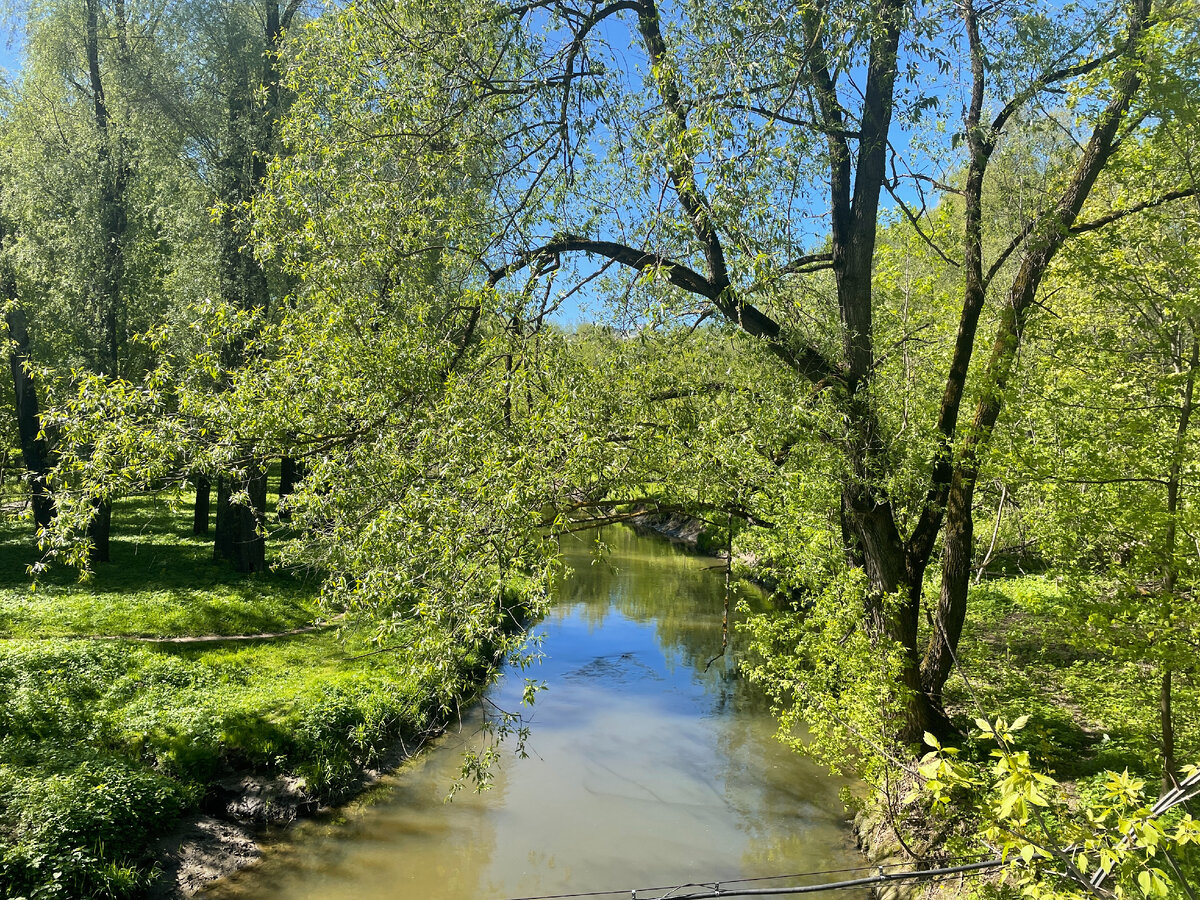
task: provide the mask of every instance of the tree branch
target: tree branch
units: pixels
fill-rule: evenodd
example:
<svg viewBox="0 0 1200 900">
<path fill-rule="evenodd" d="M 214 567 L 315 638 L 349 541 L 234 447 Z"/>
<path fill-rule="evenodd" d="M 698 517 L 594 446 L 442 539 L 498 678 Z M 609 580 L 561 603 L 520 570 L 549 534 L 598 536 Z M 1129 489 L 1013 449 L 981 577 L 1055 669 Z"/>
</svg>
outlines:
<svg viewBox="0 0 1200 900">
<path fill-rule="evenodd" d="M 576 235 L 564 234 L 542 246 L 522 253 L 510 263 L 489 271 L 487 285 L 494 288 L 504 279 L 528 267 L 552 260 L 558 254 L 576 252 L 601 256 L 642 272 L 651 269 L 665 273 L 669 282 L 689 292 L 710 300 L 727 320 L 751 336 L 767 339 L 770 351 L 790 367 L 819 387 L 824 387 L 839 379 L 839 374 L 815 348 L 807 346 L 794 350 L 781 339 L 781 325 L 729 288 L 717 292 L 710 281 L 686 266 L 661 255 L 639 250 L 617 242 L 587 239 Z"/>
<path fill-rule="evenodd" d="M 1088 222 L 1076 224 L 1069 230 L 1069 234 L 1075 235 L 1094 231 L 1128 216 L 1161 206 L 1173 201 L 1192 197 L 1197 195 L 1197 188 L 1193 186 L 1172 191 L 1159 197 L 1150 199 L 1121 210 L 1114 211 L 1097 219 Z"/>
<path fill-rule="evenodd" d="M 772 121 L 776 121 L 793 126 L 806 128 L 823 134 L 832 135 L 844 138 L 858 139 L 860 135 L 859 131 L 849 130 L 843 128 L 826 126 L 819 123 L 786 115 L 780 112 L 771 110 L 756 106 L 732 103 L 721 104 L 728 108 L 755 114 Z"/>
<path fill-rule="evenodd" d="M 564 232 L 543 246 L 522 253 L 513 261 L 488 273 L 488 285 L 493 288 L 503 279 L 536 263 L 547 260 L 561 253 L 580 252 L 591 255 L 598 255 L 622 264 L 641 272 L 650 269 L 655 269 L 666 275 L 670 283 L 710 300 L 715 300 L 712 284 L 705 277 L 686 266 L 667 257 L 641 250 L 616 242 L 590 239 Z"/>
<path fill-rule="evenodd" d="M 1135 204 L 1125 209 L 1115 211 L 1092 221 L 1075 224 L 1066 232 L 1072 236 L 1097 230 L 1128 216 L 1161 206 L 1176 200 L 1197 196 L 1198 189 L 1194 186 L 1189 188 L 1181 188 L 1158 197 Z M 1030 220 L 1000 254 L 989 269 L 984 282 L 989 284 L 1002 266 L 1029 236 L 1045 216 Z"/>
<path fill-rule="evenodd" d="M 568 110 L 570 98 L 571 80 L 575 74 L 574 70 L 575 60 L 591 30 L 605 19 L 622 11 L 639 11 L 641 6 L 640 0 L 618 0 L 598 9 L 582 19 L 567 50 L 562 81 L 562 97 L 560 107 L 560 133 L 565 155 L 569 153 L 568 147 L 569 139 Z"/>
<path fill-rule="evenodd" d="M 961 264 L 948 256 L 925 232 L 920 225 L 919 220 L 902 199 L 898 196 L 892 183 L 885 180 L 884 187 L 892 198 L 897 203 L 920 237 L 944 262 L 956 268 L 960 268 Z"/>
<path fill-rule="evenodd" d="M 796 258 L 784 266 L 779 272 L 780 276 L 796 274 L 805 274 L 826 269 L 833 268 L 833 252 L 821 252 L 806 255 Z"/>
<path fill-rule="evenodd" d="M 1100 66 L 1117 58 L 1125 52 L 1129 44 L 1125 41 L 1115 47 L 1107 53 L 1093 60 L 1068 66 L 1052 71 L 1041 76 L 1012 98 L 995 118 L 991 124 L 992 135 L 998 134 L 1013 115 L 1040 91 L 1052 84 L 1090 73 Z"/>
<path fill-rule="evenodd" d="M 709 270 L 709 280 L 718 295 L 730 285 L 723 248 L 709 213 L 708 205 L 697 184 L 694 162 L 681 148 L 673 151 L 678 157 L 665 159 L 667 172 L 704 252 Z M 659 14 L 655 0 L 640 0 L 638 7 L 638 26 L 647 53 L 658 92 L 674 124 L 677 139 L 688 132 L 687 113 L 662 33 Z"/>
</svg>

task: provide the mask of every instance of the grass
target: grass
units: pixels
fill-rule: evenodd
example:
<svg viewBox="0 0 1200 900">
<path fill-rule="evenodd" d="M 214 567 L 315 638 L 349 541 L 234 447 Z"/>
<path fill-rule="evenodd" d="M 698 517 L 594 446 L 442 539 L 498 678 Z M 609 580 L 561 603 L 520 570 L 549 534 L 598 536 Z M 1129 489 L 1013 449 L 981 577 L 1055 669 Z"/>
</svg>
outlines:
<svg viewBox="0 0 1200 900">
<path fill-rule="evenodd" d="M 6 522 L 0 534 L 0 723 L 0 897 L 135 897 L 144 892 L 156 873 L 149 846 L 182 816 L 205 807 L 222 779 L 249 772 L 300 777 L 311 794 L 325 801 L 340 799 L 356 784 L 360 770 L 397 739 L 425 730 L 440 706 L 469 691 L 479 673 L 475 658 L 465 650 L 459 668 L 448 676 L 424 673 L 411 651 L 363 656 L 371 648 L 366 635 L 351 629 L 326 629 L 271 640 L 152 644 L 120 637 L 227 635 L 284 631 L 310 625 L 318 614 L 317 584 L 282 572 L 242 576 L 211 560 L 211 542 L 191 536 L 188 510 L 167 499 L 133 498 L 114 509 L 112 560 L 84 584 L 69 570 L 54 570 L 32 587 L 25 570 L 35 556 L 27 523 Z"/>
<path fill-rule="evenodd" d="M 961 669 L 947 685 L 947 702 L 964 731 L 975 716 L 1015 718 L 1029 714 L 1023 744 L 1060 779 L 1084 783 L 1105 770 L 1128 770 L 1154 784 L 1161 776 L 1161 742 L 1158 709 L 1159 676 L 1156 670 L 1141 661 L 1118 659 L 1100 653 L 1073 616 L 1064 614 L 1064 605 L 1071 602 L 1053 577 L 1037 575 L 985 581 L 973 588 L 960 651 Z M 1173 700 L 1178 757 L 1182 763 L 1200 760 L 1200 684 L 1177 676 Z"/>
<path fill-rule="evenodd" d="M 959 652 L 960 668 L 947 685 L 946 704 L 960 730 L 968 732 L 975 717 L 1029 720 L 1017 737 L 1017 748 L 1028 751 L 1035 768 L 1049 773 L 1062 787 L 1066 806 L 1040 813 L 1034 822 L 1065 835 L 1076 834 L 1080 808 L 1103 806 L 1108 772 L 1127 773 L 1135 782 L 1142 779 L 1147 803 L 1156 798 L 1163 773 L 1159 703 L 1160 671 L 1151 663 L 1106 648 L 1080 620 L 1080 586 L 1061 582 L 1051 574 L 993 579 L 974 587 Z M 1178 764 L 1200 763 L 1200 683 L 1176 672 L 1172 699 Z M 952 814 L 949 820 L 935 824 L 951 853 L 981 851 L 972 817 Z M 1200 878 L 1200 853 L 1193 844 L 1173 852 L 1165 883 Z M 1017 897 L 1015 889 L 999 887 L 986 878 L 968 896 Z M 984 759 L 994 744 L 968 739 L 961 758 Z M 1176 809 L 1161 820 L 1169 833 L 1180 823 L 1183 810 Z M 1168 865 L 1151 853 L 1146 864 L 1152 867 Z M 1176 882 L 1170 897 L 1184 897 Z"/>
<path fill-rule="evenodd" d="M 212 560 L 212 538 L 192 536 L 189 513 L 176 498 L 140 497 L 120 502 L 114 510 L 111 562 L 98 568 L 89 582 L 80 584 L 76 571 L 60 566 L 39 577 L 36 587 L 31 582 L 27 567 L 39 557 L 27 526 L 11 523 L 0 532 L 0 638 L 35 638 L 78 636 L 175 636 L 276 632 L 309 625 L 317 614 L 315 582 L 289 573 L 271 572 L 249 577 L 235 573 L 227 564 Z"/>
</svg>

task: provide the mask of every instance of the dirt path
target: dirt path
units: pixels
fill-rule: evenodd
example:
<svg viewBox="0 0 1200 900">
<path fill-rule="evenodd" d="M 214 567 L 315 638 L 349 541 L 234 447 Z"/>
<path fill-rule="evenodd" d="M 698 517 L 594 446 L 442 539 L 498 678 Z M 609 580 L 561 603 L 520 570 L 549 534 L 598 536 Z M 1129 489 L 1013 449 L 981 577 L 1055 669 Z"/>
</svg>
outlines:
<svg viewBox="0 0 1200 900">
<path fill-rule="evenodd" d="M 261 641 L 285 638 L 305 634 L 313 633 L 337 627 L 336 623 L 307 626 L 283 631 L 227 635 L 221 634 L 212 634 L 188 636 L 148 636 L 126 635 L 54 635 L 52 639 L 71 640 L 124 641 L 154 644 L 195 644 L 238 641 Z M 28 638 L 0 634 L 0 640 L 27 640 Z"/>
<path fill-rule="evenodd" d="M 124 640 L 156 644 L 184 644 L 233 641 L 254 641 L 278 639 L 303 634 L 312 633 L 335 627 L 332 623 L 302 627 L 285 631 L 230 635 L 211 634 L 195 636 L 156 637 L 134 636 L 104 636 L 92 638 L 98 640 Z"/>
</svg>

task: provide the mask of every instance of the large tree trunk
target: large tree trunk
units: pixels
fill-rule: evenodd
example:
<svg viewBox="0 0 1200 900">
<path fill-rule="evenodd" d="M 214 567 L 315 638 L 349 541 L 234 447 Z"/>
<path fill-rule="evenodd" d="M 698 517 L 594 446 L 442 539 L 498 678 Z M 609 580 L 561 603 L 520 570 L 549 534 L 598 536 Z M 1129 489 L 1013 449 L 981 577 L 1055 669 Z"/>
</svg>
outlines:
<svg viewBox="0 0 1200 900">
<path fill-rule="evenodd" d="M 209 522 L 211 499 L 211 483 L 207 476 L 198 473 L 193 479 L 195 486 L 195 496 L 192 531 L 194 535 L 200 535 L 207 534 L 209 530 Z"/>
<path fill-rule="evenodd" d="M 262 467 L 254 466 L 245 484 L 249 503 L 235 506 L 234 564 L 237 571 L 244 573 L 262 572 L 265 568 L 265 514 L 267 490 L 267 474 Z"/>
<path fill-rule="evenodd" d="M 43 528 L 49 525 L 56 512 L 55 505 L 47 487 L 47 477 L 51 467 L 49 446 L 41 435 L 41 423 L 35 385 L 27 369 L 29 357 L 30 341 L 25 312 L 15 304 L 5 316 L 11 342 L 10 365 L 14 387 L 16 417 L 23 460 L 31 481 L 31 500 L 36 528 Z M 13 294 L 11 282 L 6 293 Z"/>
<path fill-rule="evenodd" d="M 102 563 L 107 563 L 111 560 L 110 547 L 110 537 L 112 504 L 110 499 L 94 501 L 94 512 L 88 524 L 86 533 L 91 543 L 89 554 L 90 562 L 93 566 Z"/>
<path fill-rule="evenodd" d="M 924 691 L 917 647 L 919 615 L 924 564 L 910 560 L 898 531 L 890 504 L 875 502 L 864 489 L 847 488 L 843 493 L 842 506 L 843 531 L 851 535 L 857 545 L 854 554 L 867 575 L 868 589 L 864 611 L 872 640 L 896 643 L 903 652 L 899 689 L 903 692 L 901 721 L 896 723 L 895 737 L 903 743 L 919 743 L 926 731 L 943 737 L 953 730 L 940 705 Z"/>
<path fill-rule="evenodd" d="M 231 499 L 232 493 L 230 480 L 227 475 L 220 475 L 217 479 L 217 493 L 214 535 L 214 560 L 232 560 L 234 555 L 234 524 Z"/>
<path fill-rule="evenodd" d="M 262 572 L 265 568 L 265 516 L 267 481 L 265 469 L 254 465 L 249 475 L 238 487 L 248 494 L 249 503 L 233 503 L 233 483 L 227 475 L 219 477 L 217 483 L 217 503 L 214 545 L 214 558 L 230 560 L 238 572 L 247 573 Z"/>
</svg>

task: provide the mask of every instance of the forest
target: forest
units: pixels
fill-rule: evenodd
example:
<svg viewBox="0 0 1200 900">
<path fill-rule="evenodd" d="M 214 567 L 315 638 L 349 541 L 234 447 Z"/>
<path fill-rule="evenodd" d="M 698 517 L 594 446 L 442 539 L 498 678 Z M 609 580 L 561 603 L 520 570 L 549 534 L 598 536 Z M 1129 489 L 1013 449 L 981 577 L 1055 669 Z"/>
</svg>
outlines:
<svg viewBox="0 0 1200 900">
<path fill-rule="evenodd" d="M 770 695 L 784 741 L 867 787 L 855 802 L 914 860 L 981 852 L 1004 858 L 1000 872 L 959 886 L 961 896 L 1195 898 L 1200 880 L 1200 507 L 1196 396 L 1200 341 L 1200 10 L 1194 0 L 446 0 L 33 0 L 6 8 L 21 59 L 0 85 L 0 291 L 7 341 L 0 547 L 0 897 L 141 897 L 156 876 L 151 843 L 167 824 L 211 804 L 216 782 L 236 769 L 300 776 L 314 805 L 353 794 L 361 768 L 397 738 L 435 731 L 503 658 L 521 658 L 523 625 L 541 615 L 563 573 L 559 537 L 651 512 L 702 522 L 702 544 L 772 591 L 772 611 L 742 610 L 743 674 Z M 154 641 L 297 632 L 297 642 L 161 651 Z M 464 761 L 465 774 L 486 782 L 490 755 Z M 517 713 L 497 732 L 524 735 Z"/>
</svg>

